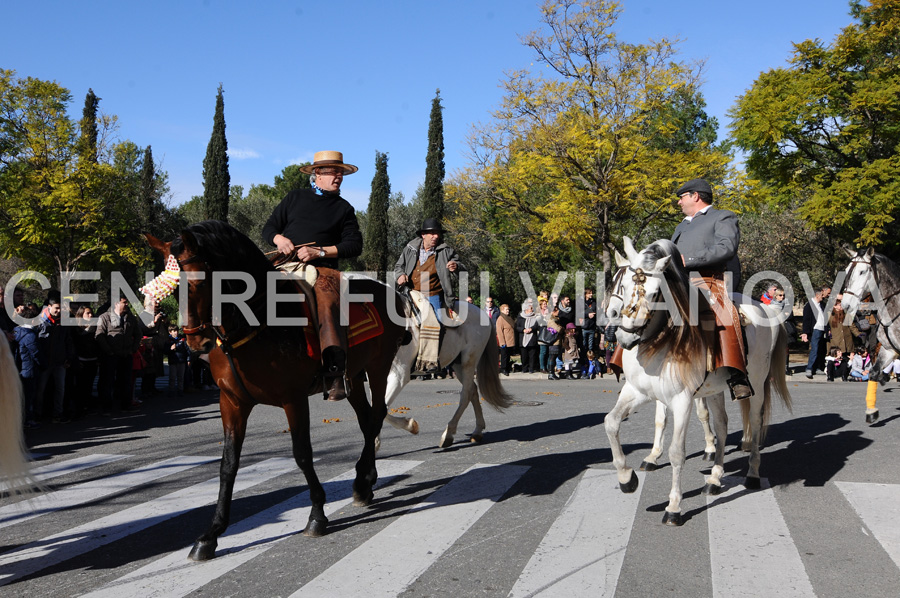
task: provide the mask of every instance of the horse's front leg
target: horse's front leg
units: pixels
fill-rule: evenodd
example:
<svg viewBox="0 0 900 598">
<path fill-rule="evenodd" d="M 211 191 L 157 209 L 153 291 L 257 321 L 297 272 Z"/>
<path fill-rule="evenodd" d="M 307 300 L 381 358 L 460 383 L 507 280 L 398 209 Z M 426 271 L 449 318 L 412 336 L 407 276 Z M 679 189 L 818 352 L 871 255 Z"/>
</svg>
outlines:
<svg viewBox="0 0 900 598">
<path fill-rule="evenodd" d="M 655 471 L 658 467 L 658 458 L 662 455 L 664 434 L 667 420 L 666 405 L 661 402 L 657 402 L 656 407 L 653 446 L 650 453 L 643 460 L 639 468 L 642 471 Z"/>
<path fill-rule="evenodd" d="M 706 480 L 703 492 L 710 495 L 718 495 L 722 489 L 722 485 L 721 480 L 724 474 L 724 454 L 725 440 L 727 436 L 727 430 L 728 420 L 725 406 L 724 393 L 719 395 L 707 398 L 706 401 L 711 408 L 713 415 L 713 424 L 715 428 L 715 452 L 714 456 L 715 462 L 711 470 L 710 476 Z"/>
<path fill-rule="evenodd" d="M 217 545 L 217 539 L 228 527 L 230 519 L 230 509 L 236 475 L 239 467 L 241 451 L 246 432 L 246 423 L 253 406 L 238 402 L 223 389 L 220 395 L 220 410 L 224 433 L 223 455 L 220 464 L 220 486 L 216 508 L 210 528 L 196 540 L 188 558 L 195 561 L 204 561 L 214 558 Z"/>
<path fill-rule="evenodd" d="M 373 488 L 377 480 L 375 439 L 380 434 L 381 424 L 385 419 L 386 407 L 384 403 L 385 381 L 376 379 L 370 375 L 369 384 L 372 396 L 372 405 L 370 405 L 365 394 L 363 376 L 357 376 L 354 380 L 348 400 L 356 413 L 360 428 L 364 437 L 364 445 L 361 455 L 356 464 L 356 470 L 357 474 L 353 485 L 353 502 L 355 506 L 364 506 L 369 505 L 374 495 Z"/>
<path fill-rule="evenodd" d="M 691 409 L 691 397 L 685 391 L 675 396 L 670 403 L 670 411 L 673 422 L 673 433 L 669 451 L 669 457 L 672 468 L 672 486 L 669 497 L 669 502 L 662 522 L 668 525 L 679 526 L 683 524 L 680 504 L 682 499 L 681 480 L 685 458 L 685 452 L 686 438 Z"/>
<path fill-rule="evenodd" d="M 636 473 L 626 465 L 626 458 L 619 437 L 619 432 L 622 421 L 640 401 L 640 397 L 632 385 L 626 381 L 612 410 L 605 416 L 604 427 L 608 437 L 613 459 L 613 463 L 617 471 L 617 477 L 622 491 L 626 493 L 634 493 L 638 487 L 638 479 Z"/>
<path fill-rule="evenodd" d="M 296 463 L 304 475 L 308 486 L 311 505 L 311 510 L 307 526 L 303 529 L 303 534 L 310 537 L 319 537 L 325 534 L 328 522 L 324 509 L 326 497 L 324 489 L 318 478 L 313 465 L 313 455 L 310 434 L 310 423 L 308 397 L 304 396 L 283 405 L 291 433 L 293 455 Z"/>
</svg>

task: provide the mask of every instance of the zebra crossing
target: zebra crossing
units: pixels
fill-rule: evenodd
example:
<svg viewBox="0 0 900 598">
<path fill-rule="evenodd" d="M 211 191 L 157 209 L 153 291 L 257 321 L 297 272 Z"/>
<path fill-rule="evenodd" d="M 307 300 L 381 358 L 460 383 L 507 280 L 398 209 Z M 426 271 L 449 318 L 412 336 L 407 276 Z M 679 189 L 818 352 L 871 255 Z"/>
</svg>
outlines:
<svg viewBox="0 0 900 598">
<path fill-rule="evenodd" d="M 17 545 L 0 540 L 0 595 L 21 595 L 16 588 L 98 551 L 201 507 L 216 503 L 218 475 L 142 501 L 141 490 L 160 480 L 217 462 L 213 457 L 185 455 L 128 468 L 7 504 L 0 503 L 0 534 L 66 514 L 61 530 Z M 284 595 L 324 597 L 365 595 L 372 598 L 401 596 L 448 558 L 461 538 L 482 521 L 492 517 L 497 507 L 530 470 L 527 465 L 478 463 L 445 476 L 377 529 Z M 531 552 L 513 582 L 504 588 L 492 588 L 493 595 L 515 598 L 542 597 L 616 596 L 647 476 L 639 472 L 640 487 L 633 495 L 620 493 L 613 469 L 588 469 L 577 477 L 559 509 L 547 514 L 552 521 L 538 544 L 520 547 Z M 738 478 L 725 478 L 725 492 L 705 498 L 712 596 L 732 596 L 753 587 L 752 595 L 817 596 L 813 583 L 773 491 L 764 480 L 762 490 L 746 491 Z M 310 508 L 308 492 L 301 492 L 233 523 L 220 539 L 216 559 L 199 564 L 186 560 L 190 545 L 145 560 L 138 567 L 92 582 L 90 569 L 58 594 L 116 598 L 186 596 L 226 580 L 291 539 L 306 525 Z M 848 514 L 875 538 L 896 568 L 900 565 L 900 485 L 836 481 L 834 485 L 846 501 Z M 242 467 L 236 481 L 235 494 L 290 476 L 286 486 L 296 484 L 297 468 L 290 458 L 270 458 Z M 67 476 L 136 460 L 130 455 L 97 454 L 72 459 L 36 469 L 36 474 L 43 482 L 64 481 Z M 407 492 L 424 461 L 397 458 L 379 461 L 379 497 Z M 325 481 L 328 516 L 347 508 L 352 502 L 353 468 Z M 119 509 L 102 516 L 72 525 L 83 506 L 125 496 L 131 497 Z M 659 526 L 661 532 L 677 531 Z"/>
</svg>

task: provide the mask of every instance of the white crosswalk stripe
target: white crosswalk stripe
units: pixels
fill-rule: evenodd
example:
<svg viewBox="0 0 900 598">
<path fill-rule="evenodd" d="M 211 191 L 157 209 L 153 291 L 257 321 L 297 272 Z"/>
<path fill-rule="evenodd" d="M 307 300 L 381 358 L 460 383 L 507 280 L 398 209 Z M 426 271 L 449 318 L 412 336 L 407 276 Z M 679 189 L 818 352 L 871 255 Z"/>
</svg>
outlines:
<svg viewBox="0 0 900 598">
<path fill-rule="evenodd" d="M 527 467 L 504 465 L 476 465 L 450 482 L 325 572 L 293 594 L 292 598 L 309 596 L 314 598 L 351 596 L 357 594 L 358 588 L 365 587 L 367 597 L 389 597 L 398 595 L 433 563 L 525 473 Z M 368 570 L 364 565 L 370 562 L 372 554 L 391 554 L 392 566 Z"/>
<path fill-rule="evenodd" d="M 559 516 L 532 557 L 510 594 L 510 598 L 565 596 L 613 596 L 633 523 L 640 493 L 625 494 L 619 491 L 616 472 L 605 470 L 587 470 Z M 643 487 L 644 473 L 639 471 L 639 489 Z"/>
<path fill-rule="evenodd" d="M 74 473 L 94 467 L 114 462 L 129 457 L 126 455 L 92 454 L 49 465 L 34 467 L 31 472 L 34 478 L 41 483 L 57 477 Z M 8 484 L 5 482 L 0 482 L 0 492 L 8 489 Z"/>
<path fill-rule="evenodd" d="M 117 540 L 198 507 L 214 502 L 218 492 L 219 480 L 218 476 L 204 482 L 96 520 L 86 524 L 51 536 L 13 551 L 0 555 L 0 586 L 10 582 Z M 297 468 L 294 461 L 286 458 L 274 458 L 243 468 L 238 474 L 234 490 L 238 492 Z M 206 457 L 195 458 L 201 462 L 209 461 Z"/>
<path fill-rule="evenodd" d="M 481 521 L 501 520 L 511 514 L 494 508 L 531 469 L 523 465 L 478 464 L 445 479 L 422 470 L 424 461 L 397 459 L 379 460 L 379 497 L 402 496 L 424 482 L 439 484 L 408 510 L 387 511 L 388 520 L 324 561 L 296 587 L 281 587 L 277 593 L 297 597 L 352 596 L 364 591 L 366 598 L 394 597 L 407 593 L 460 550 L 461 539 Z M 639 492 L 622 494 L 613 469 L 588 469 L 569 485 L 552 510 L 541 513 L 550 528 L 536 534 L 506 585 L 488 594 L 513 598 L 538 597 L 615 596 L 618 590 L 636 526 L 647 526 L 650 517 L 641 508 L 643 490 L 651 478 L 639 472 Z M 28 542 L 0 554 L 0 585 L 13 589 L 14 583 L 215 501 L 219 483 L 217 476 L 153 499 L 134 502 L 142 485 L 217 459 L 206 456 L 183 456 L 154 463 L 38 496 L 37 513 L 27 514 L 24 500 L 0 508 L 0 526 L 8 527 L 68 508 L 66 521 L 81 523 L 42 538 L 28 537 Z M 661 534 L 678 534 L 704 525 L 708 530 L 709 570 L 696 572 L 707 577 L 712 596 L 747 594 L 810 597 L 817 593 L 775 495 L 764 478 L 761 490 L 745 490 L 742 478 L 725 477 L 723 494 L 704 498 L 706 503 L 680 532 L 658 524 L 658 506 L 651 515 Z M 309 494 L 302 482 L 296 495 L 234 522 L 220 539 L 215 559 L 200 564 L 187 560 L 189 545 L 151 558 L 125 575 L 105 578 L 102 586 L 75 586 L 92 598 L 178 597 L 210 591 L 270 551 L 301 532 L 309 517 Z M 847 509 L 900 568 L 900 485 L 834 482 L 847 502 Z M 240 469 L 234 491 L 241 492 L 290 472 L 283 485 L 291 488 L 302 479 L 292 458 L 271 458 Z M 35 473 L 47 481 L 133 457 L 123 455 L 91 455 L 39 468 Z M 354 468 L 326 481 L 326 514 L 330 516 L 350 505 Z M 77 520 L 78 507 L 90 501 L 131 494 L 128 507 L 91 521 Z M 694 538 L 706 538 L 702 526 Z"/>
<path fill-rule="evenodd" d="M 836 482 L 836 484 L 865 524 L 883 547 L 897 566 L 900 567 L 900 485 L 894 484 L 859 483 L 849 482 Z"/>
<path fill-rule="evenodd" d="M 196 456 L 192 457 L 176 457 L 101 479 L 76 485 L 71 487 L 0 508 L 0 528 L 22 523 L 58 510 L 70 508 L 93 501 L 168 476 L 175 474 L 204 463 L 215 461 L 213 457 Z"/>
<path fill-rule="evenodd" d="M 719 496 L 707 496 L 712 573 L 714 596 L 729 597 L 751 586 L 759 595 L 786 597 L 814 597 L 815 593 L 810 582 L 786 524 L 767 480 L 762 480 L 761 490 L 746 490 L 742 484 L 744 479 L 725 476 L 722 481 L 726 489 Z"/>
<path fill-rule="evenodd" d="M 219 540 L 216 559 L 201 563 L 192 563 L 186 559 L 190 547 L 186 547 L 133 572 L 97 591 L 84 596 L 92 598 L 149 598 L 165 596 L 171 598 L 187 595 L 266 551 L 282 540 L 301 531 L 309 518 L 310 506 L 309 495 L 307 491 L 253 516 L 232 525 Z M 325 483 L 329 500 L 326 504 L 326 516 L 350 503 L 352 499 L 352 482 L 356 475 L 353 469 Z M 421 462 L 392 460 L 383 462 L 379 468 L 379 486 L 408 471 Z"/>
</svg>

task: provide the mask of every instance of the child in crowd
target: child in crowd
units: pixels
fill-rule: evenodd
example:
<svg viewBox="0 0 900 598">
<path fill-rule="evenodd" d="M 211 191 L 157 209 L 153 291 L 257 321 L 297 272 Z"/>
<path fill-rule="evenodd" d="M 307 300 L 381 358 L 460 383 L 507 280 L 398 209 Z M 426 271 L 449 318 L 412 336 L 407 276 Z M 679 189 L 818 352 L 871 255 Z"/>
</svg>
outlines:
<svg viewBox="0 0 900 598">
<path fill-rule="evenodd" d="M 606 366 L 596 358 L 594 351 L 590 350 L 587 353 L 587 361 L 582 368 L 582 378 L 594 379 L 599 375 L 601 379 L 606 370 Z"/>
<path fill-rule="evenodd" d="M 834 381 L 836 377 L 840 377 L 843 381 L 847 381 L 848 371 L 849 373 L 848 360 L 844 358 L 843 352 L 836 347 L 832 347 L 825 358 L 827 379 L 829 381 Z"/>
</svg>

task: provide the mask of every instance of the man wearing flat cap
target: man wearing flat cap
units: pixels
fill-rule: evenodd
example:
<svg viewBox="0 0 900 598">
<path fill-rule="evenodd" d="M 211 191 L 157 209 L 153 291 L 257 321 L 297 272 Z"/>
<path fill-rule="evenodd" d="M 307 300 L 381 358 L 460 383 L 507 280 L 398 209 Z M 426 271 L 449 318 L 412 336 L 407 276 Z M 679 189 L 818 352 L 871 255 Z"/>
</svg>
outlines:
<svg viewBox="0 0 900 598">
<path fill-rule="evenodd" d="M 443 230 L 439 221 L 434 218 L 426 218 L 416 237 L 405 246 L 395 266 L 394 272 L 398 285 L 408 285 L 424 294 L 434 308 L 439 320 L 443 322 L 441 308 L 452 309 L 456 301 L 453 289 L 457 271 L 465 270 L 456 251 L 442 241 Z"/>
<path fill-rule="evenodd" d="M 315 285 L 320 342 L 328 400 L 337 401 L 346 398 L 345 376 L 347 348 L 347 333 L 339 324 L 340 296 L 340 273 L 337 259 L 357 257 L 362 253 L 363 241 L 354 208 L 338 194 L 344 176 L 357 172 L 357 166 L 344 163 L 342 153 L 335 151 L 315 152 L 313 163 L 301 167 L 300 171 L 314 176 L 311 189 L 290 191 L 275 209 L 263 228 L 263 237 L 283 254 L 316 267 L 318 275 Z"/>
<path fill-rule="evenodd" d="M 685 217 L 675 230 L 672 239 L 682 254 L 687 271 L 700 273 L 700 278 L 692 277 L 691 281 L 707 286 L 712 296 L 710 306 L 715 315 L 720 354 L 716 360 L 716 367 L 727 367 L 732 374 L 728 381 L 734 399 L 747 399 L 754 394 L 747 377 L 743 334 L 737 309 L 731 301 L 725 279 L 725 272 L 731 273 L 734 289 L 739 287 L 741 274 L 737 251 L 740 239 L 737 217 L 733 212 L 712 208 L 713 196 L 711 186 L 704 179 L 693 179 L 681 186 L 676 192 L 678 203 Z"/>
</svg>

